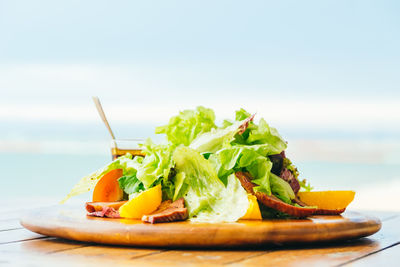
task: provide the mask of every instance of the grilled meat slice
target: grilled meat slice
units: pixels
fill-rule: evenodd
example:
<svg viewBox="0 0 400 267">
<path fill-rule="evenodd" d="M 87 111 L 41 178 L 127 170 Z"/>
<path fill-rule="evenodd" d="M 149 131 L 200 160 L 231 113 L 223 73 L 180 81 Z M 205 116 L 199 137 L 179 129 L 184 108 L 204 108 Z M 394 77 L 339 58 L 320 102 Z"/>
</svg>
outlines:
<svg viewBox="0 0 400 267">
<path fill-rule="evenodd" d="M 251 182 L 251 178 L 248 173 L 240 172 L 236 172 L 235 175 L 240 181 L 242 186 L 247 192 L 256 196 L 257 200 L 267 207 L 272 208 L 276 210 L 290 215 L 296 217 L 306 217 L 314 214 L 323 215 L 334 215 L 342 213 L 345 210 L 330 210 L 314 208 L 302 207 L 293 206 L 284 202 L 273 195 L 268 195 L 262 192 L 254 192 L 253 187 L 257 185 Z M 306 203 L 300 203 L 304 205 Z"/>
<path fill-rule="evenodd" d="M 169 222 L 186 220 L 188 217 L 188 213 L 187 208 L 184 207 L 184 200 L 185 199 L 181 198 L 173 202 L 169 200 L 162 202 L 159 208 L 151 214 L 149 215 L 145 215 L 142 217 L 142 221 L 154 224 L 155 223 Z"/>
<path fill-rule="evenodd" d="M 290 205 L 282 201 L 276 197 L 272 195 L 268 195 L 262 192 L 254 192 L 253 187 L 257 185 L 251 182 L 251 179 L 248 173 L 240 172 L 236 172 L 236 176 L 240 181 L 243 187 L 247 192 L 256 196 L 257 200 L 266 206 L 295 217 L 306 217 L 312 215 L 318 209 L 314 208 L 310 208 L 298 207 Z"/>
<path fill-rule="evenodd" d="M 86 206 L 86 210 L 88 211 L 87 215 L 90 216 L 100 217 L 115 218 L 120 218 L 119 212 L 118 211 L 119 207 L 126 203 L 128 201 L 120 201 L 116 202 L 87 202 L 85 206 Z"/>
<path fill-rule="evenodd" d="M 86 202 L 86 204 L 85 206 L 87 211 L 90 213 L 90 212 L 101 211 L 106 207 L 115 208 L 113 209 L 118 210 L 120 206 L 121 206 L 127 202 L 128 201 L 119 201 L 115 202 Z"/>
</svg>

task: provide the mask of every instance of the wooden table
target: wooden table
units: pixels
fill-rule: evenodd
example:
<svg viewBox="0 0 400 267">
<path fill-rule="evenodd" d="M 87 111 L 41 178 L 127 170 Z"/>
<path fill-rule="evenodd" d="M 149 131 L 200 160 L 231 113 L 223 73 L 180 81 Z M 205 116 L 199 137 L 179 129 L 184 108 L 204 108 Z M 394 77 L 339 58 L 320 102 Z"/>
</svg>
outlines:
<svg viewBox="0 0 400 267">
<path fill-rule="evenodd" d="M 342 243 L 310 245 L 302 245 L 286 247 L 274 247 L 254 248 L 235 250 L 206 250 L 133 248 L 129 247 L 109 246 L 75 242 L 43 236 L 33 233 L 21 227 L 18 218 L 22 211 L 3 214 L 0 220 L 0 266 L 109 266 L 113 265 L 124 266 L 177 266 L 177 264 L 195 266 L 226 265 L 231 266 L 333 266 L 375 266 L 379 264 L 386 266 L 400 266 L 400 213 L 390 212 L 363 212 L 380 218 L 382 222 L 382 229 L 377 233 L 367 238 Z"/>
</svg>

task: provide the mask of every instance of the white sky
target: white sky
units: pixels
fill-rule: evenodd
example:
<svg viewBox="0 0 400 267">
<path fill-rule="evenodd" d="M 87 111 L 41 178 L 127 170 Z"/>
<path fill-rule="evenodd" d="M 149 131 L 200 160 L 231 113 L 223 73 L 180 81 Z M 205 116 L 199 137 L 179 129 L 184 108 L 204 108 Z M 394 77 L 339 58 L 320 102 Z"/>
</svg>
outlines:
<svg viewBox="0 0 400 267">
<path fill-rule="evenodd" d="M 326 96 L 323 95 L 323 90 L 317 94 L 299 90 L 287 93 L 278 79 L 271 80 L 271 88 L 263 88 L 264 83 L 245 88 L 219 75 L 210 78 L 210 72 L 205 72 L 209 78 L 202 80 L 198 79 L 201 74 L 184 70 L 185 77 L 179 78 L 182 74 L 181 69 L 169 68 L 165 73 L 161 67 L 149 67 L 141 69 L 137 66 L 123 65 L 85 65 L 63 64 L 29 64 L 25 65 L 0 65 L 0 88 L 6 88 L 0 101 L 0 120 L 41 121 L 90 122 L 99 119 L 92 103 L 91 96 L 96 95 L 100 96 L 110 121 L 117 123 L 164 123 L 180 110 L 201 105 L 213 108 L 218 118 L 232 118 L 234 110 L 242 107 L 252 112 L 257 112 L 259 117 L 265 117 L 272 125 L 288 128 L 320 128 L 336 130 L 363 131 L 379 130 L 385 132 L 400 132 L 400 104 L 396 96 L 378 94 L 374 97 L 351 95 L 343 97 L 326 89 Z"/>
<path fill-rule="evenodd" d="M 86 140 L 78 136 L 107 138 L 90 97 L 96 95 L 100 97 L 110 121 L 119 134 L 123 125 L 146 124 L 150 126 L 164 123 L 179 110 L 200 105 L 213 108 L 220 119 L 233 116 L 233 111 L 242 107 L 263 117 L 273 126 L 289 135 L 315 139 L 340 137 L 341 133 L 352 134 L 356 139 L 389 137 L 398 140 L 400 133 L 400 66 L 399 3 L 395 1 L 267 1 L 250 1 L 245 4 L 239 1 L 205 1 L 199 3 L 176 0 L 166 2 L 121 1 L 117 4 L 106 1 L 80 1 L 56 2 L 47 0 L 31 1 L 0 1 L 0 141 L 14 143 L 20 140 L 35 140 L 39 137 L 58 139 L 66 138 L 65 131 L 78 143 Z M 133 125 L 128 136 L 137 134 Z M 50 128 L 56 122 L 58 130 Z"/>
</svg>

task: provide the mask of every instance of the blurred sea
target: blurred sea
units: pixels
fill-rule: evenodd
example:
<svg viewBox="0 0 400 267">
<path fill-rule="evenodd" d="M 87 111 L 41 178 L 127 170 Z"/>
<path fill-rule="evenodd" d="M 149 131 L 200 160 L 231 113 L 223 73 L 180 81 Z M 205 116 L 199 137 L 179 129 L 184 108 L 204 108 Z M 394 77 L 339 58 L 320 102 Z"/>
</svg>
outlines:
<svg viewBox="0 0 400 267">
<path fill-rule="evenodd" d="M 236 109 L 242 107 L 266 119 L 288 142 L 287 154 L 316 189 L 353 189 L 358 192 L 351 208 L 400 210 L 400 126 L 400 68 L 399 1 L 315 1 L 308 5 L 300 1 L 254 1 L 244 4 L 225 1 L 212 1 L 212 5 L 187 1 L 160 1 L 156 5 L 149 1 L 126 1 L 113 5 L 106 1 L 97 1 L 94 5 L 89 1 L 47 1 L 39 4 L 34 1 L 0 1 L 0 168 L 0 202 L 8 209 L 57 203 L 81 177 L 99 168 L 110 160 L 109 149 L 110 139 L 93 105 L 91 96 L 98 95 L 117 138 L 137 138 L 150 137 L 160 141 L 153 133 L 154 127 L 165 123 L 180 110 L 202 105 L 213 109 L 219 118 L 232 118 Z"/>
<path fill-rule="evenodd" d="M 3 136 L 0 140 L 0 158 L 2 174 L 2 185 L 0 189 L 0 198 L 6 207 L 12 210 L 15 206 L 24 207 L 31 207 L 55 204 L 64 197 L 79 179 L 108 163 L 111 159 L 109 148 L 109 139 L 105 130 L 101 124 L 83 126 L 77 131 L 72 130 L 80 127 L 71 128 L 59 125 L 35 127 L 29 126 L 29 133 L 25 133 L 24 138 L 13 135 Z M 282 135 L 289 141 L 287 154 L 297 166 L 301 174 L 301 178 L 306 178 L 316 190 L 353 190 L 357 191 L 356 198 L 351 207 L 357 209 L 400 210 L 397 204 L 400 199 L 400 159 L 396 155 L 400 154 L 400 143 L 390 137 L 363 137 L 339 134 L 334 138 L 330 135 L 319 134 L 317 138 L 304 138 L 305 134 L 297 134 L 283 129 Z M 150 136 L 159 141 L 161 140 L 152 134 L 154 127 L 149 125 L 130 126 L 139 130 L 133 131 L 129 128 L 124 128 L 117 125 L 118 133 L 125 137 L 139 137 Z M 90 199 L 90 193 L 71 201 L 78 203 Z M 22 126 L 15 127 L 20 132 Z"/>
</svg>

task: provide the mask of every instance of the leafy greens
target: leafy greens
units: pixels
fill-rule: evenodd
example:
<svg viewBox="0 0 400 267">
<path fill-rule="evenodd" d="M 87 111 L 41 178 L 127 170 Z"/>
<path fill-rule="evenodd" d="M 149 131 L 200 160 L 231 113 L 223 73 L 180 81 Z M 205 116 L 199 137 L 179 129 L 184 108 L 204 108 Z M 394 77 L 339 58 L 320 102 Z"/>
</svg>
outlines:
<svg viewBox="0 0 400 267">
<path fill-rule="evenodd" d="M 236 221 L 245 214 L 249 203 L 246 191 L 242 187 L 239 181 L 235 176 L 235 172 L 242 171 L 250 173 L 255 186 L 253 191 L 273 194 L 290 205 L 295 198 L 295 194 L 289 184 L 284 180 L 271 172 L 273 164 L 268 156 L 279 154 L 286 149 L 287 145 L 275 128 L 269 126 L 264 119 L 260 119 L 258 125 L 253 120 L 253 116 L 243 109 L 236 111 L 235 121 L 224 120 L 221 127 L 217 127 L 213 110 L 199 106 L 194 110 L 185 110 L 170 119 L 168 124 L 155 129 L 157 134 L 165 134 L 167 143 L 161 144 L 154 144 L 149 138 L 142 146 L 145 157 L 138 156 L 134 158 L 128 154 L 117 159 L 101 169 L 83 178 L 72 190 L 63 201 L 70 197 L 92 190 L 99 179 L 107 172 L 114 169 L 123 169 L 123 176 L 117 181 L 125 193 L 132 196 L 157 184 L 162 184 L 163 199 L 177 199 L 184 196 L 190 220 L 205 221 Z M 284 167 L 291 171 L 297 180 L 298 170 L 286 157 L 283 162 Z M 304 181 L 300 181 L 300 185 L 307 190 L 311 188 Z"/>
</svg>

